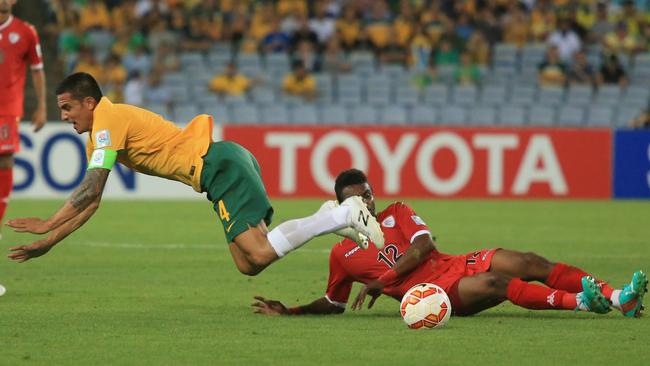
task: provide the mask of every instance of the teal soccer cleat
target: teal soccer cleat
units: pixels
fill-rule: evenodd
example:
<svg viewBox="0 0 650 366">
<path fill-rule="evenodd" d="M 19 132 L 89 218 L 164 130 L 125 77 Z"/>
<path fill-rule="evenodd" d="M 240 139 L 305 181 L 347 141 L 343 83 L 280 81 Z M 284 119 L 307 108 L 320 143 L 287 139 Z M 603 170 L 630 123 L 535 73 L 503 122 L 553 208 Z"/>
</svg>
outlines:
<svg viewBox="0 0 650 366">
<path fill-rule="evenodd" d="M 585 310 L 601 314 L 607 313 L 611 310 L 609 301 L 602 293 L 594 278 L 590 276 L 586 276 L 582 278 L 582 283 L 583 291 L 577 295 L 578 299 L 578 306 L 575 311 Z"/>
<path fill-rule="evenodd" d="M 619 296 L 619 301 L 622 314 L 626 317 L 639 317 L 643 308 L 643 298 L 647 290 L 648 280 L 646 274 L 641 270 L 634 272 L 631 282 L 624 286 Z"/>
</svg>

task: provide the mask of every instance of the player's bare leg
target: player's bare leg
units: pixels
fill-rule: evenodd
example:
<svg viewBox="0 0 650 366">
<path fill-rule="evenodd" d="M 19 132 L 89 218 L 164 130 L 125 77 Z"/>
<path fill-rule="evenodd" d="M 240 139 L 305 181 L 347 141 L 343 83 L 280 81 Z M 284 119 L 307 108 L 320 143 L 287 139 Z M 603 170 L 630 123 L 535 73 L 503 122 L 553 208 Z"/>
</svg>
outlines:
<svg viewBox="0 0 650 366">
<path fill-rule="evenodd" d="M 517 278 L 513 278 L 496 272 L 486 272 L 463 278 L 458 282 L 458 296 L 462 305 L 461 314 L 466 315 L 474 314 L 498 304 L 507 299 L 514 304 L 528 309 L 539 310 L 547 309 L 564 310 L 578 310 L 605 313 L 609 311 L 609 304 L 592 278 L 587 276 L 582 280 L 583 292 L 573 293 L 536 284 L 532 284 Z"/>
<path fill-rule="evenodd" d="M 0 154 L 0 225 L 2 225 L 4 217 L 8 203 L 9 197 L 13 187 L 13 173 L 14 157 L 12 152 L 7 154 Z"/>
<path fill-rule="evenodd" d="M 493 255 L 490 267 L 490 272 L 500 273 L 513 278 L 519 278 L 525 281 L 534 281 L 545 282 L 556 264 L 532 252 L 522 252 L 504 249 L 499 249 Z"/>
<path fill-rule="evenodd" d="M 236 266 L 241 273 L 252 276 L 256 275 L 272 263 L 279 258 L 279 257 L 271 245 L 267 238 L 269 231 L 264 221 L 255 227 L 251 227 L 246 231 L 240 234 L 234 238 L 234 242 L 229 245 L 230 251 Z"/>
</svg>

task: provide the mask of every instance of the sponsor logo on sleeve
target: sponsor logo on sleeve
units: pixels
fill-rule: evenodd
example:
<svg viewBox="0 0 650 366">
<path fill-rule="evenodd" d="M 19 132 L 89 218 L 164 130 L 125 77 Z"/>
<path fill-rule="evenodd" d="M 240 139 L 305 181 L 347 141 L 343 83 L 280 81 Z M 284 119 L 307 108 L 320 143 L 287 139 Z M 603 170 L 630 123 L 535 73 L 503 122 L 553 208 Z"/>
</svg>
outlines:
<svg viewBox="0 0 650 366">
<path fill-rule="evenodd" d="M 97 132 L 95 138 L 96 136 L 96 147 L 98 148 L 102 148 L 107 146 L 111 146 L 110 132 L 107 130 L 102 130 L 98 132 Z"/>
<path fill-rule="evenodd" d="M 92 167 L 102 167 L 104 163 L 105 157 L 105 151 L 103 150 L 94 150 L 93 154 L 92 154 L 89 166 Z"/>
<path fill-rule="evenodd" d="M 395 225 L 395 220 L 393 216 L 392 215 L 387 217 L 382 221 L 381 225 L 384 227 L 389 228 L 393 228 Z"/>
<path fill-rule="evenodd" d="M 418 216 L 416 215 L 414 215 L 410 218 L 418 225 L 426 225 L 424 221 Z"/>
</svg>

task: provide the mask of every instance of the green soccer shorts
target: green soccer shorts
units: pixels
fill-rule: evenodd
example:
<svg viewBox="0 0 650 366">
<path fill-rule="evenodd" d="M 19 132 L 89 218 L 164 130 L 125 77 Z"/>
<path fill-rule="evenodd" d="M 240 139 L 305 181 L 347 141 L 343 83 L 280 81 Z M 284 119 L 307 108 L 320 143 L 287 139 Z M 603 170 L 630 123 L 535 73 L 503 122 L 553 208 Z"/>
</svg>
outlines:
<svg viewBox="0 0 650 366">
<path fill-rule="evenodd" d="M 204 163 L 200 180 L 202 191 L 207 192 L 207 197 L 211 202 L 223 225 L 225 234 L 229 244 L 238 235 L 252 227 L 257 226 L 262 219 L 269 226 L 274 212 L 262 181 L 259 164 L 252 154 L 239 144 L 229 141 L 211 142 L 207 153 L 203 158 Z"/>
</svg>

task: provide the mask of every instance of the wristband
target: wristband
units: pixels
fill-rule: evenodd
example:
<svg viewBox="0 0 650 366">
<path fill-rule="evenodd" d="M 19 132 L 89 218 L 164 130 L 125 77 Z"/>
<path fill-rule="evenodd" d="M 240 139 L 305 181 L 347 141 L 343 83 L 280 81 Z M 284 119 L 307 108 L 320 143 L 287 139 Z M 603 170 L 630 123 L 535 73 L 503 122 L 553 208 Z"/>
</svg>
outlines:
<svg viewBox="0 0 650 366">
<path fill-rule="evenodd" d="M 97 149 L 93 151 L 89 162 L 87 170 L 98 168 L 102 168 L 110 170 L 112 169 L 115 163 L 117 156 L 117 152 L 112 150 Z"/>
<path fill-rule="evenodd" d="M 303 314 L 303 310 L 302 307 L 298 306 L 296 307 L 288 308 L 288 314 L 291 315 L 298 315 Z"/>
<path fill-rule="evenodd" d="M 381 282 L 382 284 L 387 285 L 393 282 L 397 279 L 398 275 L 396 271 L 395 270 L 391 268 L 382 274 L 377 280 Z"/>
</svg>

